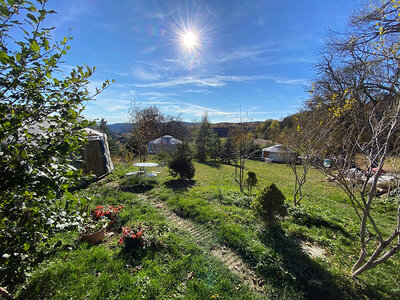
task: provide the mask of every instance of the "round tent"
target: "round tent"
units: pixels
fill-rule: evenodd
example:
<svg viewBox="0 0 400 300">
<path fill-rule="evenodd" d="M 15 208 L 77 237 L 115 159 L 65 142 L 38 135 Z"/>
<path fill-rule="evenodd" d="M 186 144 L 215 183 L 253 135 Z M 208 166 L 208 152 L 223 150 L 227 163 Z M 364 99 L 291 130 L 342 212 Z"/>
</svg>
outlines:
<svg viewBox="0 0 400 300">
<path fill-rule="evenodd" d="M 284 148 L 282 145 L 278 144 L 273 146 L 265 148 L 262 149 L 262 153 L 261 158 L 265 160 L 266 161 L 282 163 L 286 163 L 288 162 L 295 161 L 297 158 L 297 153 L 289 149 Z"/>
<path fill-rule="evenodd" d="M 88 143 L 83 147 L 82 152 L 82 167 L 85 173 L 92 173 L 98 178 L 108 174 L 113 170 L 113 166 L 108 146 L 106 134 L 100 132 L 90 128 L 83 129 L 86 131 Z"/>
<path fill-rule="evenodd" d="M 148 146 L 148 150 L 149 154 L 156 154 L 162 151 L 167 151 L 165 152 L 172 153 L 175 149 L 177 144 L 179 144 L 183 142 L 169 135 L 165 135 L 155 140 L 151 141 Z"/>
</svg>

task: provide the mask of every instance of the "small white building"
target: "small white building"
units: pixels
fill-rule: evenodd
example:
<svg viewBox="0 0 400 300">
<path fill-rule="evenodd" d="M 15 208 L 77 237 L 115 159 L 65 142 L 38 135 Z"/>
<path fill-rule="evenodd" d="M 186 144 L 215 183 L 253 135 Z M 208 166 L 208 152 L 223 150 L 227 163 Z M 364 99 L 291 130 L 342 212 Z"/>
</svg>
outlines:
<svg viewBox="0 0 400 300">
<path fill-rule="evenodd" d="M 170 153 L 174 152 L 177 144 L 181 144 L 183 142 L 169 135 L 165 135 L 161 137 L 154 140 L 149 143 L 148 148 L 148 153 L 151 154 L 156 154 L 163 151 Z"/>
<path fill-rule="evenodd" d="M 262 149 L 261 159 L 266 161 L 280 163 L 286 163 L 297 160 L 297 153 L 291 150 L 286 148 L 279 144 L 273 146 L 265 148 Z"/>
</svg>

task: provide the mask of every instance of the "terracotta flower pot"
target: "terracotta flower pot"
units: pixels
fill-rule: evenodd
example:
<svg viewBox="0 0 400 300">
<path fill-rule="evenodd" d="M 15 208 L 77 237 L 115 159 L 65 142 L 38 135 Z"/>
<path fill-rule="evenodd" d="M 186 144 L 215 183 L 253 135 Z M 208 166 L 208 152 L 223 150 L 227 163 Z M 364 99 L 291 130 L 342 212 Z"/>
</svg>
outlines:
<svg viewBox="0 0 400 300">
<path fill-rule="evenodd" d="M 96 232 L 88 234 L 82 234 L 81 237 L 84 240 L 90 242 L 94 244 L 100 242 L 105 236 L 106 230 L 105 226 L 104 228 Z"/>
</svg>

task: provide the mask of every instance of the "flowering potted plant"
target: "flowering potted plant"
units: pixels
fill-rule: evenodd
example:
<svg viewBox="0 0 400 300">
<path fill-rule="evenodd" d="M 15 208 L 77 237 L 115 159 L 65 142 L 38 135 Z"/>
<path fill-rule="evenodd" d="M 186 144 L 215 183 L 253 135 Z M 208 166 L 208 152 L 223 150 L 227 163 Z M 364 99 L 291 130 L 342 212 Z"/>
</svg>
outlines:
<svg viewBox="0 0 400 300">
<path fill-rule="evenodd" d="M 107 206 L 99 205 L 93 210 L 92 214 L 92 218 L 95 220 L 99 220 L 104 217 L 110 220 L 108 227 L 110 228 L 114 223 L 118 214 L 123 208 L 123 206 Z"/>
<path fill-rule="evenodd" d="M 92 243 L 97 243 L 101 241 L 105 236 L 106 229 L 110 221 L 106 218 L 102 218 L 99 220 L 93 220 L 87 224 L 83 227 L 83 231 L 81 233 L 81 238 Z"/>
<path fill-rule="evenodd" d="M 143 233 L 144 229 L 142 227 L 140 222 L 137 227 L 122 227 L 122 234 L 118 243 L 119 244 L 124 244 L 126 250 L 139 249 L 145 249 L 147 240 L 144 234 Z"/>
</svg>

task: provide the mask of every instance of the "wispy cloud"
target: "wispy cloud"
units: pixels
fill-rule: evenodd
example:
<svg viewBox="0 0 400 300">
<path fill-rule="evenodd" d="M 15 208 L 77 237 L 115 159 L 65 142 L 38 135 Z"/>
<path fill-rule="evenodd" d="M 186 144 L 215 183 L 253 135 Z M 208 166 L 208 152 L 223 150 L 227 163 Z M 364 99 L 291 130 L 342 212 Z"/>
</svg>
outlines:
<svg viewBox="0 0 400 300">
<path fill-rule="evenodd" d="M 153 71 L 153 72 L 146 69 L 142 67 L 136 67 L 132 72 L 132 74 L 133 76 L 141 81 L 152 81 L 160 79 L 160 75 L 156 72 Z"/>
<path fill-rule="evenodd" d="M 256 46 L 243 47 L 235 50 L 230 53 L 227 53 L 218 57 L 215 58 L 211 61 L 214 63 L 223 63 L 237 60 L 250 59 L 254 60 L 255 59 L 261 55 L 266 53 L 269 52 L 275 52 L 279 50 L 278 48 L 261 46 L 258 45 Z"/>
<path fill-rule="evenodd" d="M 302 79 L 288 79 L 265 75 L 256 75 L 250 76 L 242 75 L 238 76 L 232 75 L 217 75 L 210 77 L 193 77 L 195 76 L 182 77 L 170 80 L 148 83 L 143 83 L 133 84 L 134 86 L 142 88 L 148 87 L 165 88 L 183 85 L 190 85 L 206 87 L 212 87 L 214 88 L 226 86 L 229 82 L 253 82 L 259 80 L 272 80 L 280 84 L 289 84 L 291 85 L 306 84 L 308 80 Z"/>
<path fill-rule="evenodd" d="M 178 91 L 181 93 L 189 93 L 206 94 L 211 94 L 212 92 L 208 90 L 204 89 L 189 89 L 191 88 L 187 89 Z"/>
<path fill-rule="evenodd" d="M 140 93 L 140 96 L 151 100 L 158 100 L 167 99 L 171 97 L 177 95 L 173 93 L 165 93 L 154 91 L 151 92 L 148 92 Z"/>
<path fill-rule="evenodd" d="M 171 80 L 157 82 L 142 84 L 133 84 L 137 87 L 170 87 L 182 85 L 191 85 L 209 87 L 220 87 L 224 86 L 229 82 L 245 82 L 257 80 L 262 79 L 262 76 L 245 76 L 223 75 L 218 75 L 211 77 L 191 77 L 193 76 L 183 77 Z"/>
</svg>

